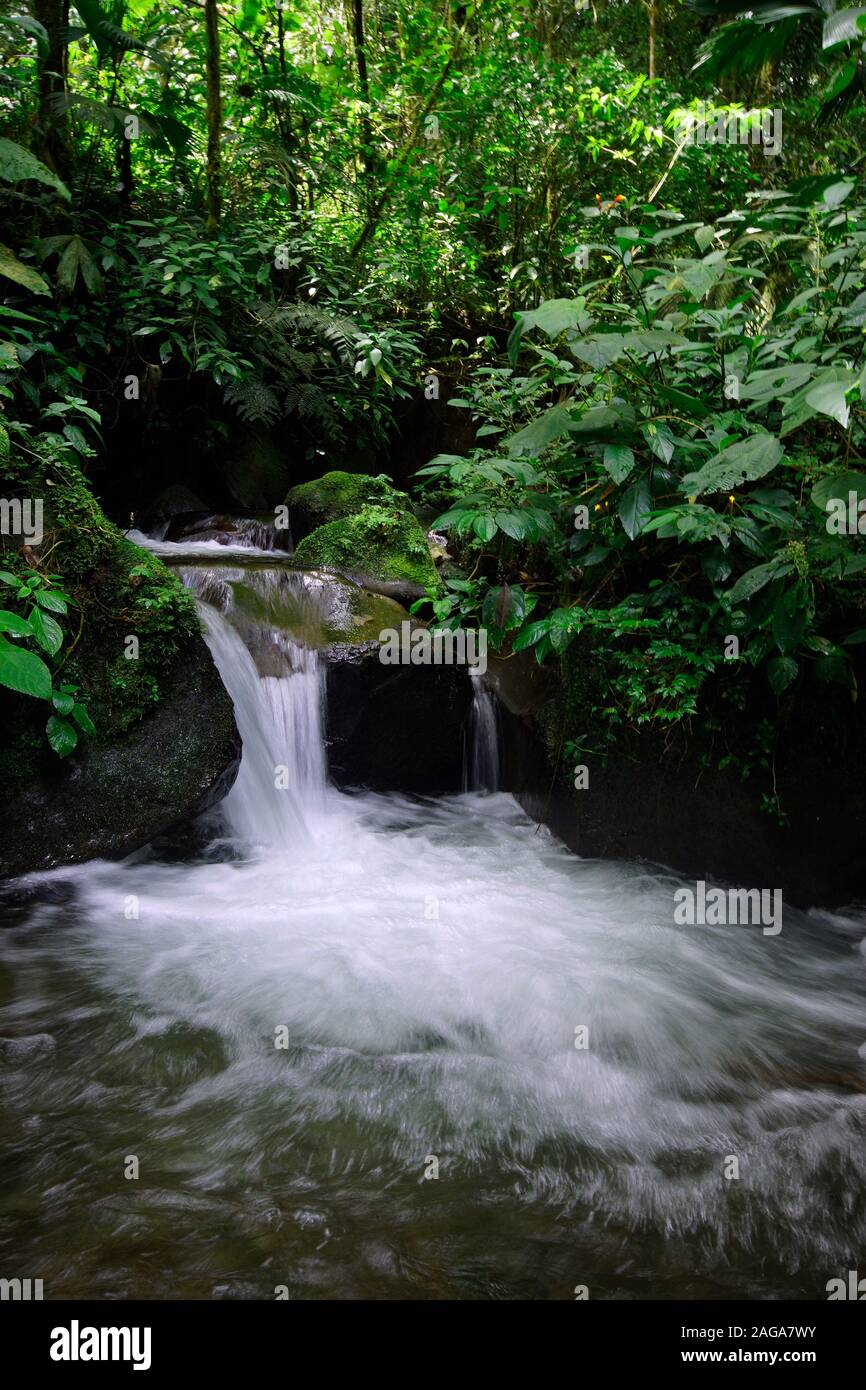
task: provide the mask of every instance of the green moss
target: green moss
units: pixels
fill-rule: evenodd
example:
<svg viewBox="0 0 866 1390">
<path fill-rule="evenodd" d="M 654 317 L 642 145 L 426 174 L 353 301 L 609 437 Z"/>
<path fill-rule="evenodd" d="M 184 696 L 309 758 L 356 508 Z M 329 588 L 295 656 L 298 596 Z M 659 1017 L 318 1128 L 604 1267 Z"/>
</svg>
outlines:
<svg viewBox="0 0 866 1390">
<path fill-rule="evenodd" d="M 295 558 L 301 565 L 311 568 L 330 568 L 364 574 L 383 580 L 403 581 L 438 590 L 441 583 L 431 556 L 424 531 L 412 514 L 394 507 L 368 505 L 355 514 L 325 524 L 301 541 L 295 552 Z"/>
<path fill-rule="evenodd" d="M 286 498 L 291 514 L 296 512 L 303 523 L 303 528 L 309 531 L 334 520 L 357 513 L 368 504 L 395 505 L 408 508 L 408 497 L 396 490 L 386 475 L 355 474 L 342 471 L 331 471 L 319 478 L 292 488 Z"/>
<path fill-rule="evenodd" d="M 58 680 L 76 682 L 96 728 L 95 741 L 107 744 L 125 733 L 151 709 L 179 651 L 200 633 L 193 598 L 161 560 L 131 543 L 105 516 L 80 469 L 66 456 L 43 448 L 38 438 L 25 455 L 16 450 L 2 468 L 5 485 L 44 501 L 44 539 L 34 553 L 41 573 L 56 575 L 75 603 L 61 620 L 65 641 L 53 664 Z M 37 730 L 43 740 L 47 707 L 41 702 L 4 693 L 5 745 L 13 748 Z M 19 572 L 27 568 L 23 556 L 14 548 L 3 550 L 1 567 Z M 134 647 L 126 638 L 138 638 L 138 657 L 125 656 Z"/>
</svg>

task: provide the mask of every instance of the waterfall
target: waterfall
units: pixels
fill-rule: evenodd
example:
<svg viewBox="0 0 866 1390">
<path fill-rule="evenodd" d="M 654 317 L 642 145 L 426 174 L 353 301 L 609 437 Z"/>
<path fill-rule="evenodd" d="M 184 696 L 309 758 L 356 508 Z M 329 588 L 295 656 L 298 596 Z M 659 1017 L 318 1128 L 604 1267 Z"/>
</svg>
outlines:
<svg viewBox="0 0 866 1390">
<path fill-rule="evenodd" d="M 222 679 L 232 699 L 244 754 L 237 779 L 222 807 L 232 832 L 242 841 L 284 851 L 308 840 L 311 821 L 323 807 L 326 787 L 326 763 L 323 733 L 324 672 L 316 649 L 291 637 L 282 624 L 291 619 L 302 631 L 320 624 L 324 590 L 305 583 L 304 576 L 273 570 L 212 569 L 199 565 L 182 570 L 183 581 L 197 594 L 206 640 Z"/>
<path fill-rule="evenodd" d="M 231 697 L 243 746 L 243 757 L 237 780 L 223 803 L 223 811 L 236 836 L 254 844 L 287 849 L 308 835 L 308 816 L 322 805 L 326 780 L 321 714 L 323 694 L 322 674 L 316 653 L 274 633 L 274 649 L 284 662 L 282 673 L 263 676 L 236 628 L 212 606 L 199 603 L 206 639 L 221 677 Z"/>
<path fill-rule="evenodd" d="M 245 562 L 212 543 L 191 553 L 185 542 L 170 551 L 199 602 L 212 656 L 233 699 L 244 748 L 239 778 L 218 811 L 232 834 L 180 858 L 151 851 L 42 874 L 21 928 L 0 932 L 0 1031 L 58 1038 L 48 1066 L 0 1059 L 9 1133 L 24 1135 L 8 1163 L 13 1184 L 3 1227 L 22 1270 L 52 1270 L 52 1297 L 92 1297 L 273 1298 L 275 1282 L 289 1278 L 297 1298 L 385 1297 L 414 1292 L 560 1299 L 578 1278 L 604 1298 L 692 1298 L 697 1287 L 719 1298 L 824 1298 L 828 1279 L 852 1270 L 865 1245 L 866 915 L 784 912 L 784 931 L 772 938 L 749 926 L 678 926 L 675 876 L 646 866 L 580 859 L 534 825 L 510 797 L 410 797 L 328 789 L 322 740 L 323 672 L 317 653 L 349 618 L 328 576 L 301 574 L 248 546 Z M 491 791 L 498 785 L 497 701 L 476 679 L 466 747 L 466 787 Z M 131 1116 L 146 1126 L 149 1183 L 122 1238 L 105 1156 L 129 1152 Z M 432 1204 L 423 1170 L 431 1155 L 442 1155 L 449 1202 Z M 746 1157 L 735 1196 L 723 1175 L 728 1155 Z"/>
<path fill-rule="evenodd" d="M 464 760 L 464 791 L 496 792 L 499 788 L 500 772 L 498 715 L 495 695 L 484 688 L 479 677 L 472 677 L 473 697 L 470 711 Z"/>
</svg>

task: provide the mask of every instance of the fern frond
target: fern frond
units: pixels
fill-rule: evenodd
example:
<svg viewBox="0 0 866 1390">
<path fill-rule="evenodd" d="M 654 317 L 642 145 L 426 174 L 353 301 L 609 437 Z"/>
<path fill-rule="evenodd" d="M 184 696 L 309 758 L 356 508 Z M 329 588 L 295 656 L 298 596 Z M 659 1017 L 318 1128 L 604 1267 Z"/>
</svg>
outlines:
<svg viewBox="0 0 866 1390">
<path fill-rule="evenodd" d="M 251 423 L 262 423 L 272 426 L 280 417 L 281 411 L 278 399 L 272 390 L 258 378 L 252 377 L 230 383 L 224 390 L 224 400 L 234 407 L 241 419 Z"/>
<path fill-rule="evenodd" d="M 330 311 L 321 306 L 301 303 L 280 306 L 260 305 L 256 307 L 260 322 L 271 330 L 294 329 L 300 334 L 304 334 L 326 340 L 344 361 L 349 362 L 354 356 L 354 348 L 361 331 L 355 321 L 345 314 Z"/>
</svg>

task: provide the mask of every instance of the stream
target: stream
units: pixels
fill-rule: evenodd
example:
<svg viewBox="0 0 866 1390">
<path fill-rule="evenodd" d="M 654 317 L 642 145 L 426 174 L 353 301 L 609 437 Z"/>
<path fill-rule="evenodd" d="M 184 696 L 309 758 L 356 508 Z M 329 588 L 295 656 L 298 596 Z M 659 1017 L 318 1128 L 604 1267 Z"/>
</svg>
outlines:
<svg viewBox="0 0 866 1390">
<path fill-rule="evenodd" d="M 238 779 L 194 846 L 144 850 L 121 862 L 95 862 L 33 876 L 18 887 L 0 943 L 0 1034 L 48 1039 L 0 1067 L 2 1157 L 0 1268 L 45 1280 L 45 1298 L 209 1298 L 396 1299 L 571 1299 L 582 1284 L 593 1298 L 825 1298 L 825 1283 L 862 1263 L 866 1246 L 866 917 L 787 910 L 777 937 L 753 927 L 675 926 L 673 875 L 641 865 L 576 858 L 497 787 L 496 710 L 491 696 L 476 692 L 464 794 L 442 799 L 339 792 L 327 784 L 323 656 L 273 620 L 274 604 L 302 612 L 314 626 L 334 599 L 323 582 L 279 568 L 258 548 L 253 569 L 210 564 L 211 550 L 186 548 L 181 573 L 198 595 L 208 643 L 235 707 L 245 751 Z"/>
</svg>

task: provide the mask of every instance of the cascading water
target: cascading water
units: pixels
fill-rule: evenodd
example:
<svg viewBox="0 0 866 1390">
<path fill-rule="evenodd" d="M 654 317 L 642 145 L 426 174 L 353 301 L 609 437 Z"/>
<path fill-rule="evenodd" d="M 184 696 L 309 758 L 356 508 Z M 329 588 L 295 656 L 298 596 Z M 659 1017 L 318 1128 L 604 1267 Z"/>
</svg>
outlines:
<svg viewBox="0 0 866 1390">
<path fill-rule="evenodd" d="M 325 785 L 325 763 L 321 724 L 322 684 L 317 653 L 281 637 L 273 642 L 271 652 L 283 669 L 276 674 L 262 675 L 236 629 L 217 611 L 204 603 L 201 607 L 207 643 L 235 707 L 236 720 L 244 748 L 240 773 L 221 807 L 236 836 L 251 844 L 286 849 L 302 841 L 307 834 L 306 816 L 321 807 Z"/>
<path fill-rule="evenodd" d="M 463 783 L 465 791 L 498 792 L 500 781 L 499 734 L 497 708 L 495 695 L 483 687 L 480 676 L 472 676 L 473 696 L 470 708 L 466 745 L 464 755 L 464 774 Z"/>
<path fill-rule="evenodd" d="M 676 927 L 673 877 L 640 866 L 578 860 L 530 822 L 508 796 L 467 794 L 437 801 L 338 793 L 325 786 L 318 663 L 280 624 L 287 608 L 314 626 L 326 592 L 315 578 L 278 572 L 275 561 L 251 571 L 198 566 L 186 576 L 202 598 L 211 650 L 234 700 L 245 746 L 241 776 L 222 809 L 232 834 L 186 862 L 161 861 L 153 852 L 41 874 L 29 887 L 16 929 L 0 934 L 0 1033 L 53 1035 L 51 1061 L 8 1062 L 0 1071 L 7 1135 L 1 1249 L 15 1248 L 16 1268 L 46 1280 L 46 1297 L 273 1298 L 276 1284 L 298 1297 L 572 1297 L 575 1284 L 587 1284 L 591 1297 L 823 1297 L 826 1281 L 856 1267 L 866 1236 L 866 1102 L 863 916 L 789 912 L 777 937 L 749 927 Z M 140 1181 L 123 1181 L 124 1154 L 140 1157 Z M 277 766 L 289 767 L 285 788 L 274 785 Z"/>
<path fill-rule="evenodd" d="M 236 837 L 244 843 L 284 850 L 308 840 L 310 820 L 322 811 L 327 784 L 322 726 L 323 674 L 316 649 L 297 640 L 276 623 L 291 616 L 300 628 L 322 621 L 323 585 L 310 584 L 303 575 L 279 570 L 196 567 L 182 569 L 183 580 L 198 596 L 205 637 L 232 702 L 244 749 L 239 775 L 220 808 Z"/>
</svg>

